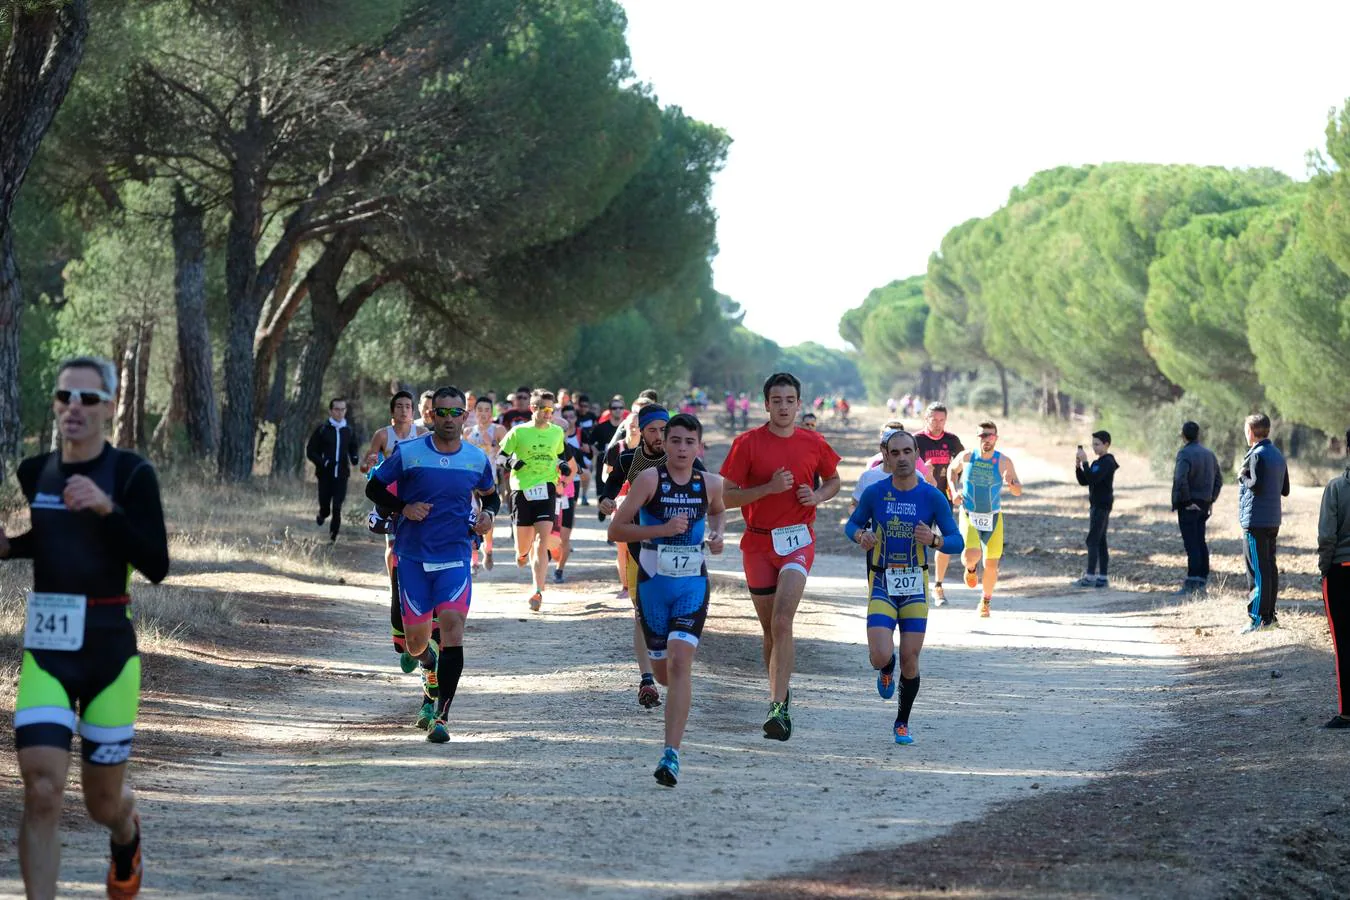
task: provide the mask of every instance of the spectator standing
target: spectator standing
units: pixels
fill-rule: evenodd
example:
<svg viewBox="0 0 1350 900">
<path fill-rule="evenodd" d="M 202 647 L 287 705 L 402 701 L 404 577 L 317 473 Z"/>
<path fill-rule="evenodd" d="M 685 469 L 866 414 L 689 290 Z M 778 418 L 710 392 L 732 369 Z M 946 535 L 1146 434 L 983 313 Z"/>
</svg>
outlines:
<svg viewBox="0 0 1350 900">
<path fill-rule="evenodd" d="M 1350 460 L 1344 473 L 1327 483 L 1321 502 L 1318 531 L 1318 561 L 1323 580 L 1324 601 L 1332 638 L 1337 680 L 1338 714 L 1326 723 L 1326 729 L 1350 729 L 1350 658 L 1340 652 L 1343 646 L 1350 652 Z M 1346 431 L 1346 453 L 1350 457 L 1350 430 Z"/>
<path fill-rule="evenodd" d="M 1222 478 L 1215 453 L 1200 443 L 1200 426 L 1195 421 L 1186 421 L 1181 428 L 1183 443 L 1176 456 L 1173 479 L 1172 508 L 1177 512 L 1179 528 L 1187 556 L 1187 573 L 1182 585 L 1175 595 L 1183 596 L 1206 590 L 1210 571 L 1210 561 L 1205 527 L 1222 487 Z"/>
<path fill-rule="evenodd" d="M 331 514 L 330 541 L 336 541 L 340 529 L 342 505 L 345 499 L 351 468 L 358 464 L 359 438 L 346 420 L 348 405 L 344 397 L 330 400 L 328 420 L 317 428 L 311 436 L 306 449 L 307 459 L 314 465 L 318 482 L 318 496 L 319 508 L 315 524 L 321 527 Z"/>
<path fill-rule="evenodd" d="M 1078 445 L 1076 457 L 1076 474 L 1079 484 L 1088 487 L 1090 510 L 1088 535 L 1086 539 L 1087 559 L 1085 572 L 1078 586 L 1104 588 L 1108 583 L 1109 553 L 1107 539 L 1107 531 L 1113 503 L 1113 482 L 1118 463 L 1110 452 L 1111 437 L 1108 431 L 1093 432 L 1091 445 L 1094 456 L 1090 461 L 1082 445 Z"/>
<path fill-rule="evenodd" d="M 1278 627 L 1276 612 L 1278 589 L 1278 573 L 1276 557 L 1276 544 L 1282 517 L 1282 497 L 1289 495 L 1290 488 L 1285 458 L 1269 439 L 1271 424 L 1268 416 L 1258 413 L 1247 417 L 1244 423 L 1244 432 L 1249 448 L 1239 472 L 1239 522 L 1244 534 L 1244 545 L 1251 596 L 1248 613 L 1251 621 L 1243 633 L 1267 630 Z"/>
</svg>

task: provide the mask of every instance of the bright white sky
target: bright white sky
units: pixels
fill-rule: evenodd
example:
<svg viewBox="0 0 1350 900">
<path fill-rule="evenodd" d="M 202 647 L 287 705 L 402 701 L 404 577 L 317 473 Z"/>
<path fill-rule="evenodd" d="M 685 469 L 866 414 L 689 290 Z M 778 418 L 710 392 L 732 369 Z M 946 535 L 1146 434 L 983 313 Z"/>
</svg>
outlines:
<svg viewBox="0 0 1350 900">
<path fill-rule="evenodd" d="M 1268 3 L 1198 2 L 946 2 L 942 0 L 778 0 L 625 0 L 634 68 L 665 103 L 726 129 L 735 141 L 713 197 L 720 215 L 716 286 L 747 309 L 746 325 L 785 345 L 813 339 L 840 348 L 837 320 L 877 285 L 922 271 L 948 228 L 998 208 L 1012 188 L 1044 168 L 1111 161 L 1270 166 L 1302 179 L 1307 150 L 1323 148 L 1327 112 L 1350 96 L 1344 41 L 1350 30 L 1350 3 Z"/>
</svg>

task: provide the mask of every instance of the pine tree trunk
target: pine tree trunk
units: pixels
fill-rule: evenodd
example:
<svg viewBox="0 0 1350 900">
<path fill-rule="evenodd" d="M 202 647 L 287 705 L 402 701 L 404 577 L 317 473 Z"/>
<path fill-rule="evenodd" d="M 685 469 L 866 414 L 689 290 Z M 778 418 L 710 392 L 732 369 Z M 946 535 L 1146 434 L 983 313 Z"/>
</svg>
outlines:
<svg viewBox="0 0 1350 900">
<path fill-rule="evenodd" d="M 134 383 L 136 368 L 136 343 L 134 339 L 119 341 L 122 348 L 118 356 L 119 378 L 112 435 L 112 443 L 118 448 L 131 449 L 134 441 L 134 402 L 135 390 Z"/>
<path fill-rule="evenodd" d="M 134 447 L 143 453 L 147 445 L 147 400 L 149 384 L 149 373 L 153 340 L 154 326 L 152 321 L 144 321 L 139 325 L 136 346 L 136 377 L 133 412 L 134 420 Z"/>
<path fill-rule="evenodd" d="M 23 302 L 17 264 L 14 254 L 12 230 L 6 221 L 0 223 L 3 232 L 0 236 L 0 478 L 6 475 L 10 461 L 17 459 L 21 451 L 20 346 L 19 341 Z"/>
<path fill-rule="evenodd" d="M 254 456 L 254 340 L 263 301 L 257 289 L 257 244 L 262 222 L 262 178 L 260 162 L 254 154 L 242 153 L 233 166 L 231 192 L 231 212 L 226 241 L 226 283 L 229 306 L 224 367 L 224 396 L 218 464 L 219 473 L 226 481 L 245 481 L 252 476 Z"/>
<path fill-rule="evenodd" d="M 175 261 L 175 298 L 183 410 L 190 452 L 197 459 L 211 458 L 217 453 L 219 422 L 214 385 L 213 356 L 206 310 L 206 278 L 204 209 L 189 200 L 181 184 L 176 184 L 174 190 L 174 208 L 172 230 Z"/>
<path fill-rule="evenodd" d="M 1006 368 L 1001 363 L 994 363 L 999 375 L 1001 391 L 1001 415 L 1005 420 L 1010 414 L 1010 405 L 1008 381 Z"/>
</svg>

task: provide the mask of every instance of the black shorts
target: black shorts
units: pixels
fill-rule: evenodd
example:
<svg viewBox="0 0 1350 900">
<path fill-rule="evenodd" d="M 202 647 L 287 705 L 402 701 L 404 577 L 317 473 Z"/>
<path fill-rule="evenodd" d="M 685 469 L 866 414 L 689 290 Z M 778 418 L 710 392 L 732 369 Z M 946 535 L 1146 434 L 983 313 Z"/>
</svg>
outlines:
<svg viewBox="0 0 1350 900">
<path fill-rule="evenodd" d="M 556 485 L 551 483 L 547 485 L 548 495 L 546 499 L 540 500 L 526 500 L 523 491 L 514 491 L 513 500 L 516 526 L 529 527 L 541 522 L 551 522 L 554 518 L 556 510 Z"/>
<path fill-rule="evenodd" d="M 575 509 L 576 503 L 575 498 L 566 498 L 565 501 L 567 505 L 560 513 L 560 528 L 572 529 L 574 525 Z"/>
</svg>

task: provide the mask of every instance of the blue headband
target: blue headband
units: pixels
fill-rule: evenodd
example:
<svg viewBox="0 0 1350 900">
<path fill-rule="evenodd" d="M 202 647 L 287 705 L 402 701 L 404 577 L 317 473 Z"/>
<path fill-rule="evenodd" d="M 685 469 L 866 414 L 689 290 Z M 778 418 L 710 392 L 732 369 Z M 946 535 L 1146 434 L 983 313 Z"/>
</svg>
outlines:
<svg viewBox="0 0 1350 900">
<path fill-rule="evenodd" d="M 654 404 L 650 404 L 642 408 L 639 414 L 639 423 L 640 429 L 644 429 L 650 424 L 657 421 L 664 422 L 668 422 L 670 418 L 668 410 L 662 406 Z"/>
</svg>

